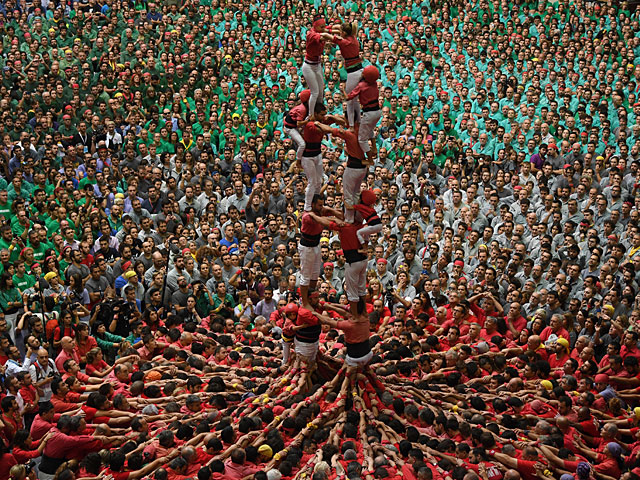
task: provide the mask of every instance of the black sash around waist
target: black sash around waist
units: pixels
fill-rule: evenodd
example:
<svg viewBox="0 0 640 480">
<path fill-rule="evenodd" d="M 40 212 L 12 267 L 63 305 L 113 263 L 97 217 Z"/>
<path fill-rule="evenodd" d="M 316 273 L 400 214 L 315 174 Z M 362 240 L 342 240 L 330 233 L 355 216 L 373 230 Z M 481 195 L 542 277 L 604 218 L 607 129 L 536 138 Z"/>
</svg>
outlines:
<svg viewBox="0 0 640 480">
<path fill-rule="evenodd" d="M 295 335 L 296 340 L 305 343 L 314 343 L 318 341 L 321 333 L 321 326 L 316 324 L 315 326 L 311 326 L 298 330 Z"/>
<path fill-rule="evenodd" d="M 321 233 L 314 235 L 309 234 L 302 232 L 301 235 L 300 244 L 307 247 L 315 247 L 319 245 L 321 237 Z"/>
<path fill-rule="evenodd" d="M 362 342 L 354 344 L 346 343 L 347 353 L 350 357 L 355 359 L 364 357 L 371 351 L 370 346 L 369 340 L 368 339 Z"/>
<path fill-rule="evenodd" d="M 321 142 L 307 142 L 303 154 L 304 157 L 314 157 L 321 154 Z"/>
<path fill-rule="evenodd" d="M 363 159 L 350 155 L 348 155 L 347 163 L 347 167 L 356 169 L 365 168 L 365 166 L 363 163 Z"/>
<path fill-rule="evenodd" d="M 297 122 L 293 120 L 292 116 L 291 118 L 289 111 L 285 116 L 284 121 L 284 125 L 289 128 L 293 128 L 297 127 Z"/>
<path fill-rule="evenodd" d="M 350 264 L 359 262 L 367 259 L 367 256 L 357 250 L 343 250 L 344 255 L 346 262 Z"/>
<path fill-rule="evenodd" d="M 357 56 L 358 60 L 358 61 L 350 66 L 346 66 L 346 70 L 347 74 L 356 72 L 362 70 L 362 61 Z"/>
</svg>

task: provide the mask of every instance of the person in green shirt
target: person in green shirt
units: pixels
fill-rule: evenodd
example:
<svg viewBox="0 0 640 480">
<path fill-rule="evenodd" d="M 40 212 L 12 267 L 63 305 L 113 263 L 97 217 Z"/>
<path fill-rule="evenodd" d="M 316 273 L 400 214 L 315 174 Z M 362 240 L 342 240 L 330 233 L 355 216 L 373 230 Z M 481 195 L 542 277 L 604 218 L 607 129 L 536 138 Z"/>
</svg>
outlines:
<svg viewBox="0 0 640 480">
<path fill-rule="evenodd" d="M 8 191 L 5 189 L 0 190 L 0 213 L 6 220 L 10 221 L 14 215 L 11 208 L 12 206 L 12 202 L 8 200 Z"/>
<path fill-rule="evenodd" d="M 28 236 L 28 246 L 32 248 L 33 252 L 34 260 L 39 263 L 43 263 L 45 256 L 46 246 L 40 241 L 38 231 L 34 228 L 29 231 Z"/>
<path fill-rule="evenodd" d="M 226 285 L 224 281 L 219 281 L 216 286 L 216 292 L 213 296 L 213 310 L 210 311 L 215 314 L 224 315 L 232 315 L 235 307 L 235 302 L 232 296 L 227 293 Z"/>
<path fill-rule="evenodd" d="M 203 318 L 209 315 L 210 312 L 214 307 L 213 297 L 209 293 L 206 288 L 205 285 L 200 283 L 194 286 L 194 295 L 196 299 L 196 309 L 199 315 Z"/>
<path fill-rule="evenodd" d="M 9 251 L 9 262 L 14 263 L 19 257 L 20 251 L 19 242 L 19 238 L 14 235 L 11 225 L 4 225 L 0 230 L 0 251 L 5 249 Z"/>
<path fill-rule="evenodd" d="M 24 312 L 23 298 L 19 290 L 14 286 L 12 274 L 6 270 L 0 277 L 0 305 L 5 315 L 5 319 L 9 328 L 9 333 L 15 344 L 15 330 L 14 326 L 17 318 L 21 311 Z"/>
<path fill-rule="evenodd" d="M 15 264 L 16 272 L 13 276 L 13 283 L 16 288 L 22 293 L 27 289 L 35 286 L 36 282 L 34 277 L 26 273 L 26 267 L 24 261 L 17 261 Z"/>
</svg>

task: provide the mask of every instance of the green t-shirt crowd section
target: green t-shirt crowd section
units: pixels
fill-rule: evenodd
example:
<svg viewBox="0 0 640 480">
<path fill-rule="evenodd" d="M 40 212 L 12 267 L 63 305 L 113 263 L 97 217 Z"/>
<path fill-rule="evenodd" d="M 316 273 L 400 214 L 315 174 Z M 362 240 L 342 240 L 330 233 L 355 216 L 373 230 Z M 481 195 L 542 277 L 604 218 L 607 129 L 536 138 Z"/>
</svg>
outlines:
<svg viewBox="0 0 640 480">
<path fill-rule="evenodd" d="M 29 480 L 275 480 L 394 479 L 415 480 L 640 480 L 640 19 L 635 2 L 463 0 L 357 1 L 97 0 L 0 0 L 0 479 Z M 303 68 L 323 78 L 323 117 L 308 111 L 312 121 L 350 119 L 347 104 L 354 70 L 375 66 L 379 105 L 363 104 L 363 114 L 381 110 L 373 131 L 362 183 L 383 226 L 358 252 L 366 257 L 366 294 L 354 303 L 346 290 L 352 259 L 342 248 L 344 221 L 325 221 L 318 248 L 319 278 L 311 293 L 303 278 L 301 231 L 310 179 L 300 164 L 299 138 L 314 130 L 287 112 L 319 97 Z M 342 184 L 353 169 L 354 134 L 326 127 L 320 149 L 322 206 L 308 216 L 350 210 Z M 361 60 L 342 57 L 341 29 L 355 32 Z M 356 343 L 372 359 L 356 368 L 348 362 Z M 306 41 L 314 35 L 326 42 L 317 62 Z M 312 361 L 304 338 L 311 330 L 320 335 Z M 369 348 L 362 334 L 361 318 L 369 319 Z M 307 141 L 303 165 L 308 168 L 313 142 Z M 327 30 L 313 33 L 321 18 Z"/>
</svg>

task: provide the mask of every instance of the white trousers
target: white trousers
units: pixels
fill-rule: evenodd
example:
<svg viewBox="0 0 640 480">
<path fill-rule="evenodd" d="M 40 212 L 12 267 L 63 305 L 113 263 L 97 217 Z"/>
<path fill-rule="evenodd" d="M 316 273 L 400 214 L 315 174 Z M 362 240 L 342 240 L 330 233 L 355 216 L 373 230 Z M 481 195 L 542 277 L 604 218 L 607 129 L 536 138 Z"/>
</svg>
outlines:
<svg viewBox="0 0 640 480">
<path fill-rule="evenodd" d="M 311 281 L 315 281 L 318 280 L 322 265 L 322 258 L 319 246 L 313 247 L 309 247 L 301 245 L 298 245 L 298 250 L 300 254 L 300 271 L 301 275 L 300 282 L 301 286 L 309 286 Z"/>
<path fill-rule="evenodd" d="M 358 139 L 359 143 L 364 153 L 368 153 L 370 150 L 369 140 L 374 138 L 374 131 L 381 116 L 381 110 L 367 111 L 362 113 L 360 127 L 359 126 Z"/>
<path fill-rule="evenodd" d="M 365 259 L 358 262 L 351 263 L 347 262 L 345 265 L 345 289 L 349 302 L 357 302 L 362 297 L 366 296 L 366 278 L 368 261 Z"/>
<path fill-rule="evenodd" d="M 361 113 L 360 104 L 357 97 L 347 101 L 347 118 L 350 127 L 356 123 L 360 122 Z M 361 78 L 363 69 L 361 68 L 358 70 L 347 74 L 347 77 L 345 87 L 345 91 L 348 95 L 357 86 Z"/>
<path fill-rule="evenodd" d="M 296 152 L 296 156 L 297 160 L 301 160 L 304 149 L 305 149 L 306 143 L 300 133 L 296 128 L 292 128 L 284 127 L 283 129 L 286 134 L 293 140 L 297 147 Z"/>
<path fill-rule="evenodd" d="M 291 342 L 288 342 L 282 341 L 283 356 L 282 363 L 283 365 L 289 362 L 290 356 L 291 346 Z"/>
<path fill-rule="evenodd" d="M 346 167 L 343 174 L 343 187 L 344 203 L 348 205 L 354 205 L 359 203 L 359 197 L 361 189 L 361 185 L 367 173 L 367 168 L 354 168 Z M 345 209 L 345 220 L 349 223 L 354 223 L 355 210 L 351 209 Z"/>
<path fill-rule="evenodd" d="M 357 233 L 358 240 L 364 245 L 368 243 L 370 234 L 379 233 L 382 229 L 382 223 L 372 226 L 368 225 L 358 230 Z"/>
<path fill-rule="evenodd" d="M 304 211 L 310 211 L 313 198 L 314 195 L 320 193 L 322 185 L 323 176 L 322 155 L 318 155 L 314 157 L 302 157 L 301 161 L 303 169 L 308 181 L 305 193 L 305 198 Z"/>
<path fill-rule="evenodd" d="M 309 116 L 314 114 L 316 101 L 322 102 L 324 91 L 324 75 L 322 65 L 321 63 L 311 65 L 304 61 L 302 68 L 302 73 L 305 79 L 307 85 L 310 91 L 309 108 Z"/>
<path fill-rule="evenodd" d="M 18 316 L 20 312 L 17 312 L 12 314 L 5 314 L 5 318 L 7 325 L 8 332 L 12 342 L 16 345 L 16 326 L 19 319 Z"/>
<path fill-rule="evenodd" d="M 319 341 L 311 343 L 302 342 L 295 338 L 294 342 L 294 346 L 296 355 L 302 359 L 308 362 L 315 362 L 318 353 Z"/>
<path fill-rule="evenodd" d="M 351 357 L 348 355 L 346 356 L 345 361 L 348 366 L 359 367 L 363 367 L 367 365 L 370 361 L 373 355 L 374 354 L 370 351 L 368 354 L 362 357 L 356 358 Z"/>
</svg>

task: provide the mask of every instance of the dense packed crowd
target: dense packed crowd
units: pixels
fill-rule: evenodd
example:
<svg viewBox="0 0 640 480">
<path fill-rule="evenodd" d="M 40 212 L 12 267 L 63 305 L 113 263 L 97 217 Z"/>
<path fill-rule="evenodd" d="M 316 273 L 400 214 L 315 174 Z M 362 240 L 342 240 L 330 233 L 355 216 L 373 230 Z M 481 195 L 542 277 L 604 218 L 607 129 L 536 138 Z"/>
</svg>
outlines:
<svg viewBox="0 0 640 480">
<path fill-rule="evenodd" d="M 460 480 L 640 480 L 640 98 L 640 18 L 632 5 L 583 1 L 517 2 L 478 0 L 260 2 L 213 0 L 31 2 L 0 1 L 1 57 L 0 120 L 0 479 L 211 480 L 349 479 Z"/>
</svg>

